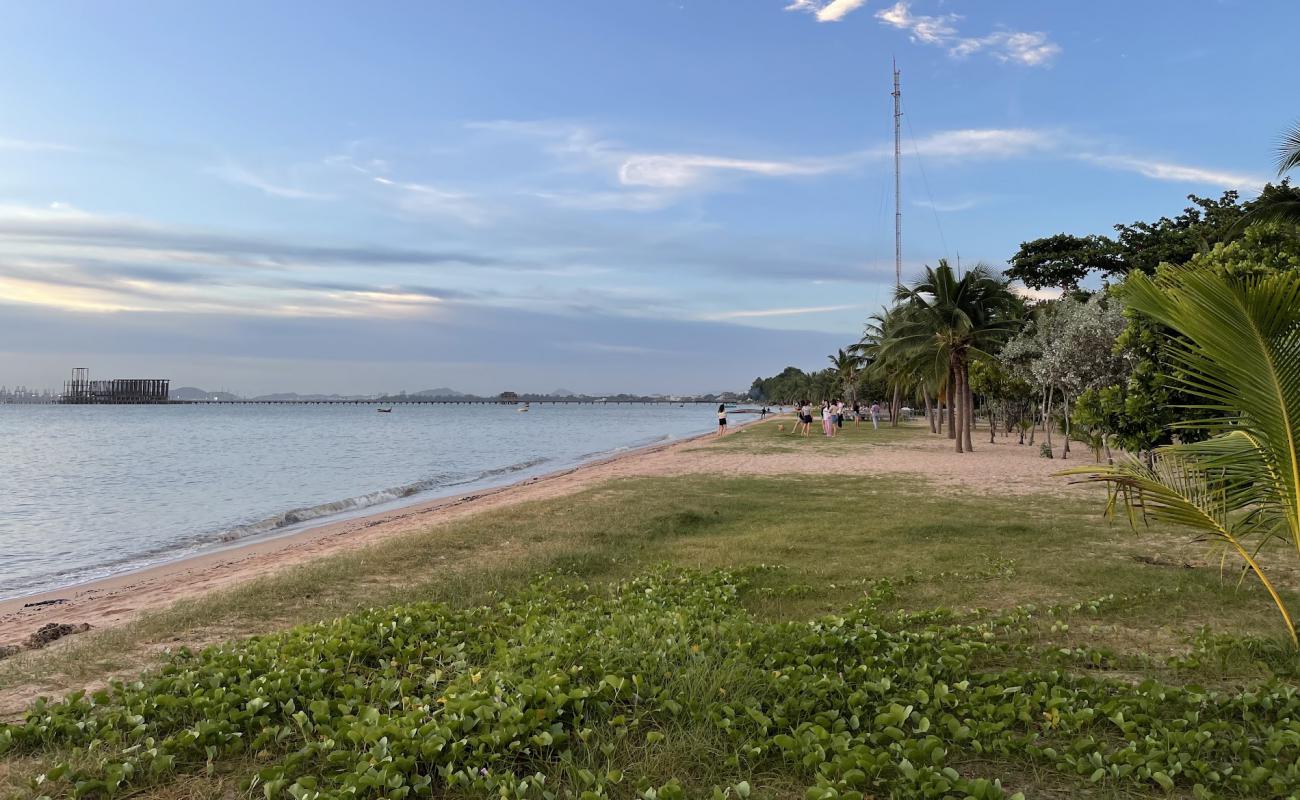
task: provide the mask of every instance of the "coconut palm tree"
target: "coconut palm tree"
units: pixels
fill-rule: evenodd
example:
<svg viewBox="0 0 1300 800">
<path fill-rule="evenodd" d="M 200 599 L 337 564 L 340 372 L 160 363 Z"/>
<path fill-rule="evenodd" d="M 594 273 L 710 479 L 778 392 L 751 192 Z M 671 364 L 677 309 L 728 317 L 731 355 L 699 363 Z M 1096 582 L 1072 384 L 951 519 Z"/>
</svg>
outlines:
<svg viewBox="0 0 1300 800">
<path fill-rule="evenodd" d="M 985 265 L 977 265 L 959 277 L 946 260 L 941 259 L 935 269 L 927 266 L 924 277 L 908 286 L 898 288 L 896 298 L 898 305 L 895 320 L 881 351 L 896 365 L 930 362 L 929 369 L 912 372 L 929 376 L 946 374 L 951 414 L 950 432 L 958 453 L 972 451 L 973 399 L 968 380 L 968 366 L 973 357 L 990 355 L 1019 328 L 1024 303 L 1008 288 L 1008 282 Z"/>
<path fill-rule="evenodd" d="M 1228 238 L 1234 238 L 1250 225 L 1263 222 L 1277 222 L 1291 225 L 1300 226 L 1300 199 L 1296 199 L 1294 191 L 1273 191 L 1276 187 L 1269 186 L 1251 209 L 1228 230 Z M 1300 166 L 1300 121 L 1296 121 L 1292 128 L 1284 133 L 1279 143 L 1277 153 L 1277 173 L 1279 177 Z"/>
<path fill-rule="evenodd" d="M 1294 168 L 1300 167 L 1300 121 L 1297 121 L 1290 130 L 1284 133 L 1278 148 L 1278 174 L 1282 175 Z"/>
<path fill-rule="evenodd" d="M 902 352 L 892 346 L 896 331 L 902 319 L 903 307 L 896 305 L 891 308 L 881 310 L 868 318 L 862 339 L 849 350 L 862 358 L 868 374 L 884 383 L 890 397 L 890 426 L 897 426 L 899 418 L 900 397 L 912 385 L 914 369 L 914 354 Z"/>
<path fill-rule="evenodd" d="M 862 356 L 850 349 L 839 349 L 837 353 L 828 357 L 833 369 L 841 382 L 843 388 L 847 389 L 851 403 L 856 403 L 856 388 L 857 378 L 864 364 Z"/>
<path fill-rule="evenodd" d="M 1300 273 L 1292 271 L 1266 277 L 1230 278 L 1202 268 L 1154 279 L 1132 272 L 1124 285 L 1128 306 L 1172 329 L 1177 334 L 1166 341 L 1166 353 L 1177 368 L 1172 377 L 1193 399 L 1206 418 L 1181 422 L 1178 427 L 1207 429 L 1217 434 L 1202 443 L 1170 445 L 1156 450 L 1150 466 L 1132 457 L 1110 467 L 1088 467 L 1069 471 L 1087 480 L 1111 485 L 1110 511 L 1124 505 L 1135 519 L 1161 520 L 1185 526 L 1217 540 L 1240 558 L 1267 590 L 1281 614 L 1293 644 L 1300 647 L 1292 617 L 1260 562 L 1267 545 L 1282 540 L 1287 550 L 1300 555 Z"/>
</svg>

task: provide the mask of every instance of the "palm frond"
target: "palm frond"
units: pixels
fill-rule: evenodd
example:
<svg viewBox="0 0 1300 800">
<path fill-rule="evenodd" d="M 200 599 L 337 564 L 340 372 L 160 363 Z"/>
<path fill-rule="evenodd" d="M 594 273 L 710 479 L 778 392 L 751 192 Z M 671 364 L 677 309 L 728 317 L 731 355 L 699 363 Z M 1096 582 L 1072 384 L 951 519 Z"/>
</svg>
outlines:
<svg viewBox="0 0 1300 800">
<path fill-rule="evenodd" d="M 1300 121 L 1296 121 L 1292 128 L 1284 133 L 1278 147 L 1278 155 L 1277 160 L 1278 174 L 1281 175 L 1300 165 Z"/>
</svg>

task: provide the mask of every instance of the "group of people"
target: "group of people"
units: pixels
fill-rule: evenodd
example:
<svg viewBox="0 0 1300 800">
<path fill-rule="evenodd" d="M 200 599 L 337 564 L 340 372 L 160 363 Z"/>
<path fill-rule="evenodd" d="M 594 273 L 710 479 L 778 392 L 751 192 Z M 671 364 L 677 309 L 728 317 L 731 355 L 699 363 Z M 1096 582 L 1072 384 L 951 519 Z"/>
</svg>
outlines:
<svg viewBox="0 0 1300 800">
<path fill-rule="evenodd" d="M 820 409 L 820 416 L 824 436 L 834 437 L 847 418 L 859 424 L 868 416 L 874 428 L 878 430 L 881 411 L 880 403 L 873 403 L 868 409 L 855 402 L 849 407 L 839 399 L 831 401 L 822 401 Z M 804 436 L 809 435 L 814 416 L 813 407 L 805 400 L 796 410 L 798 421 L 792 429 L 791 434 L 800 433 Z"/>
<path fill-rule="evenodd" d="M 860 424 L 865 417 L 869 418 L 875 430 L 879 428 L 881 407 L 877 401 L 867 408 L 855 402 L 848 408 L 843 401 L 837 399 L 833 401 L 822 401 L 820 409 L 820 415 L 824 436 L 834 437 L 843 426 L 846 417 Z M 805 436 L 809 435 L 814 416 L 812 406 L 805 400 L 794 409 L 798 420 L 791 430 L 790 434 L 801 433 Z M 725 404 L 719 404 L 717 413 L 718 427 L 717 436 L 725 434 L 727 426 L 727 413 Z M 760 417 L 765 417 L 769 410 L 763 406 Z"/>
</svg>

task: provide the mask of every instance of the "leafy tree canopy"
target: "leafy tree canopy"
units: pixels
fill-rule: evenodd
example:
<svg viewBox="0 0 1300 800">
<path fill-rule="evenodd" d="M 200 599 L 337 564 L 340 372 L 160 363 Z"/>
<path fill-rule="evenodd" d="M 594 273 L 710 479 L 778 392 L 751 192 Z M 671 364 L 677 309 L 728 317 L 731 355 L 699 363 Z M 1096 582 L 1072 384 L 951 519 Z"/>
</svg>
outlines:
<svg viewBox="0 0 1300 800">
<path fill-rule="evenodd" d="M 1023 243 L 1010 262 L 1010 267 L 1005 273 L 1008 278 L 1022 281 L 1026 286 L 1036 289 L 1056 288 L 1073 289 L 1092 272 L 1101 272 L 1107 275 L 1123 271 L 1125 266 L 1116 243 L 1107 237 L 1092 235 L 1082 237 L 1061 233 Z"/>
<path fill-rule="evenodd" d="M 1281 208 L 1300 203 L 1300 189 L 1286 181 L 1267 185 L 1258 197 L 1243 203 L 1237 190 L 1227 191 L 1217 199 L 1189 195 L 1190 205 L 1174 217 L 1163 217 L 1153 222 L 1140 221 L 1116 225 L 1114 238 L 1097 235 L 1079 236 L 1063 233 L 1022 243 L 1005 275 L 1035 289 L 1052 288 L 1074 290 L 1088 275 L 1121 276 L 1133 271 L 1154 275 L 1161 263 L 1185 264 L 1201 254 L 1210 252 L 1220 243 L 1232 241 L 1242 230 L 1251 231 L 1260 225 L 1250 225 L 1252 219 L 1267 223 L 1272 217 L 1253 213 L 1262 208 Z M 1294 228 L 1274 226 L 1275 236 L 1295 238 Z"/>
</svg>

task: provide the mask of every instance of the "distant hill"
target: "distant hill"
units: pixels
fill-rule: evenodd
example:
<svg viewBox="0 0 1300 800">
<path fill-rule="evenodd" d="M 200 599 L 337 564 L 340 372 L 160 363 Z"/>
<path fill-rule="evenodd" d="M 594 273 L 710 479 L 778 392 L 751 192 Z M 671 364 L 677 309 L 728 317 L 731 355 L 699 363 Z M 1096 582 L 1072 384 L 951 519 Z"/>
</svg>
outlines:
<svg viewBox="0 0 1300 800">
<path fill-rule="evenodd" d="M 579 394 L 574 391 L 562 388 L 558 388 L 550 392 L 548 396 L 555 397 L 575 397 Z"/>
<path fill-rule="evenodd" d="M 230 392 L 214 391 L 205 390 L 197 387 L 186 386 L 170 389 L 168 397 L 172 400 L 188 401 L 201 400 L 215 400 L 230 401 L 243 399 L 241 397 Z"/>
<path fill-rule="evenodd" d="M 370 400 L 369 396 L 361 395 L 315 394 L 301 394 L 291 392 L 287 393 L 277 393 L 258 396 L 250 399 L 260 401 L 329 401 L 352 400 Z"/>
<path fill-rule="evenodd" d="M 413 394 L 419 396 L 439 398 L 445 398 L 470 397 L 471 395 L 449 388 L 443 387 L 444 388 L 426 389 Z"/>
</svg>

